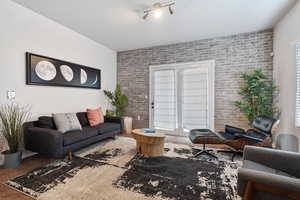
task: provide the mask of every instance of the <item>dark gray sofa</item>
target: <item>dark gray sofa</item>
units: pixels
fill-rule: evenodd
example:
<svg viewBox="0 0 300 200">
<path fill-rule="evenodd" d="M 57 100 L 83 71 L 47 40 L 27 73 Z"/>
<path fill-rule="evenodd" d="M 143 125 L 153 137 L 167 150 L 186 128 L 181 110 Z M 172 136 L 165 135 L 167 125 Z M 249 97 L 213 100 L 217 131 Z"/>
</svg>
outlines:
<svg viewBox="0 0 300 200">
<path fill-rule="evenodd" d="M 119 133 L 123 131 L 123 125 L 122 118 L 118 117 L 105 117 L 105 122 L 102 124 L 93 127 L 89 126 L 88 120 L 85 112 L 79 112 L 77 116 L 82 126 L 82 130 L 71 131 L 64 133 L 59 132 L 56 128 L 54 123 L 52 117 L 40 117 L 38 121 L 26 122 L 24 125 L 24 143 L 26 149 L 40 154 L 52 157 L 59 158 L 64 157 L 68 152 L 73 152 L 93 143 L 103 140 L 107 138 L 113 138 Z"/>
</svg>

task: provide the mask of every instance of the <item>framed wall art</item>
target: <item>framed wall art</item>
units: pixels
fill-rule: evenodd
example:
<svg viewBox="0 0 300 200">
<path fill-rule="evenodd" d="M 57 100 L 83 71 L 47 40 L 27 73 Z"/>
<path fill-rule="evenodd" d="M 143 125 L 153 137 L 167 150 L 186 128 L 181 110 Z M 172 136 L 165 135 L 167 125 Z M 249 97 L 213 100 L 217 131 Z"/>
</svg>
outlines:
<svg viewBox="0 0 300 200">
<path fill-rule="evenodd" d="M 57 86 L 70 87 L 88 88 L 95 89 L 101 89 L 101 70 L 70 62 L 48 57 L 26 52 L 26 84 L 31 85 Z"/>
</svg>

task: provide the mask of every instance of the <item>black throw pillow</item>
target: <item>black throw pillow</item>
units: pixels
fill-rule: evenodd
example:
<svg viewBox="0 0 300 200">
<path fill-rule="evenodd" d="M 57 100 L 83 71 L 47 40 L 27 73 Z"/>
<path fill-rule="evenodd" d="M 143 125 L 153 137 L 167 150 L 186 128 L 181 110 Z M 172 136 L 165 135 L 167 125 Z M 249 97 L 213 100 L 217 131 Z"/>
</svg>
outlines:
<svg viewBox="0 0 300 200">
<path fill-rule="evenodd" d="M 89 125 L 89 121 L 88 120 L 87 113 L 85 112 L 80 112 L 76 113 L 78 119 L 82 127 L 90 126 Z"/>
<path fill-rule="evenodd" d="M 48 116 L 42 116 L 37 119 L 39 119 L 38 122 L 38 127 L 42 128 L 55 129 L 56 129 L 56 128 L 53 118 Z"/>
</svg>

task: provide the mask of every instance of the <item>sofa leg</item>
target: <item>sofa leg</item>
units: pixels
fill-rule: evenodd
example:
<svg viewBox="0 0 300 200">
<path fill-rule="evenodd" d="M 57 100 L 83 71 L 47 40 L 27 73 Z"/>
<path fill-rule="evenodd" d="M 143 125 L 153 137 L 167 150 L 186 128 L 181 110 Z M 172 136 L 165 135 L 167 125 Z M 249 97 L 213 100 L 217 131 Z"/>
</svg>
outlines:
<svg viewBox="0 0 300 200">
<path fill-rule="evenodd" d="M 243 200 L 252 200 L 252 191 L 253 187 L 252 189 L 252 183 L 250 182 L 248 182 L 246 186 L 246 187 Z"/>
<path fill-rule="evenodd" d="M 111 138 L 114 140 L 118 139 L 117 138 L 117 136 L 115 135 Z"/>
<path fill-rule="evenodd" d="M 68 160 L 71 161 L 72 159 L 72 152 L 68 152 Z"/>
</svg>

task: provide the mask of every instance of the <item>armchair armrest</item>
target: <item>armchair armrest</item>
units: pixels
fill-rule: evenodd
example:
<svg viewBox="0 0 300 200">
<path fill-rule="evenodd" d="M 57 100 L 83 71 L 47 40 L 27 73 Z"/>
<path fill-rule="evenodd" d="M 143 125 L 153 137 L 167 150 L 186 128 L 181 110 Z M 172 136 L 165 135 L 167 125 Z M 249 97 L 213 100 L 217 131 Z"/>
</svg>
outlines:
<svg viewBox="0 0 300 200">
<path fill-rule="evenodd" d="M 59 157 L 63 156 L 63 133 L 59 132 L 60 131 L 50 129 L 35 127 L 29 127 L 29 128 L 25 130 L 24 138 L 25 140 L 25 145 L 26 149 L 42 154 L 50 156 Z"/>
<path fill-rule="evenodd" d="M 236 139 L 237 138 L 241 138 L 254 142 L 263 142 L 263 140 L 255 137 L 250 136 L 243 134 L 237 134 L 239 133 L 235 134 Z"/>
<path fill-rule="evenodd" d="M 239 134 L 241 135 L 246 134 L 246 131 L 243 129 L 236 127 L 228 125 L 225 125 L 225 133 L 227 133 L 236 136 L 234 135 Z"/>
<path fill-rule="evenodd" d="M 259 147 L 251 146 L 245 146 L 244 151 L 244 160 L 249 160 L 258 163 L 262 164 L 271 168 L 285 172 L 289 174 L 298 178 L 300 177 L 300 153 L 291 152 L 279 150 L 268 148 Z"/>
<path fill-rule="evenodd" d="M 121 117 L 109 116 L 105 116 L 104 119 L 105 122 L 108 122 L 117 123 L 121 125 L 121 132 L 123 132 L 124 126 L 123 118 Z"/>
<path fill-rule="evenodd" d="M 260 184 L 273 187 L 278 189 L 282 189 L 287 191 L 299 193 L 300 196 L 300 179 L 295 178 L 291 177 L 283 176 L 265 172 L 249 169 L 244 168 L 240 168 L 239 170 L 238 168 L 238 193 L 243 196 L 245 189 L 246 185 L 248 182 Z"/>
</svg>

